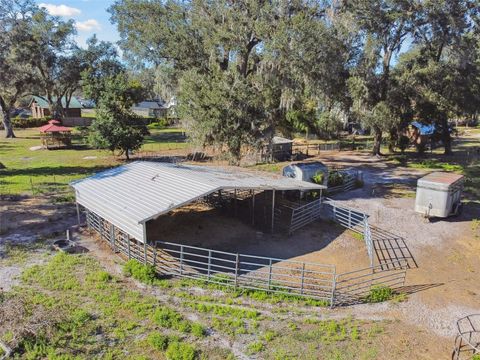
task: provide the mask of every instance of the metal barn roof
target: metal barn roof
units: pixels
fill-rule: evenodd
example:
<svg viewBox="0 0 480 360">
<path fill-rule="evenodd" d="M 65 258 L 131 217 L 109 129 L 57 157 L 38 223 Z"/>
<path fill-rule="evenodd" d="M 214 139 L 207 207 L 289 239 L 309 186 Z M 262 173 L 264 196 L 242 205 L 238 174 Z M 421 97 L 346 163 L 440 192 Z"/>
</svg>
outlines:
<svg viewBox="0 0 480 360">
<path fill-rule="evenodd" d="M 234 169 L 205 166 L 139 161 L 105 171 L 84 179 L 76 181 L 71 184 L 75 190 L 77 203 L 94 212 L 138 240 L 144 241 L 144 223 L 170 211 L 194 201 L 218 190 L 246 189 L 263 190 L 311 190 L 326 189 L 321 185 L 295 180 L 270 174 Z"/>
</svg>

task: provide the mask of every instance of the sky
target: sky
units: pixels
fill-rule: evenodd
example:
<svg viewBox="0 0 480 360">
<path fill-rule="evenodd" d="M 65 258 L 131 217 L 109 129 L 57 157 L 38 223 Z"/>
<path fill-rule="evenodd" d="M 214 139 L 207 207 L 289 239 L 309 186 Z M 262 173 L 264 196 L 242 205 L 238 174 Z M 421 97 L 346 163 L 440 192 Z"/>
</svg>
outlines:
<svg viewBox="0 0 480 360">
<path fill-rule="evenodd" d="M 84 47 L 88 38 L 95 34 L 101 40 L 115 42 L 119 40 L 119 36 L 115 25 L 112 25 L 109 20 L 110 16 L 106 9 L 113 3 L 113 0 L 36 0 L 39 6 L 43 7 L 52 15 L 60 16 L 66 20 L 71 19 L 75 21 L 77 32 L 76 38 L 78 45 Z"/>
</svg>

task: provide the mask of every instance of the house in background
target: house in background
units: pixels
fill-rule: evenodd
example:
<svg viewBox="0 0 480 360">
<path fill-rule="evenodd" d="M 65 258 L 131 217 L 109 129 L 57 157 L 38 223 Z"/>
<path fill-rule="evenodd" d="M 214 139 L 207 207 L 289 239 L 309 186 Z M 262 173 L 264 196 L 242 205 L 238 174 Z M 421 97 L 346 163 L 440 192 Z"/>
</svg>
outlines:
<svg viewBox="0 0 480 360">
<path fill-rule="evenodd" d="M 52 115 L 50 111 L 48 102 L 44 98 L 36 96 L 33 96 L 30 105 L 31 110 L 33 118 L 41 118 Z M 81 112 L 82 106 L 76 97 L 72 96 L 68 109 L 66 99 L 64 96 L 61 101 L 63 108 L 67 117 L 81 117 Z M 56 98 L 53 98 L 53 101 L 56 101 Z"/>
<path fill-rule="evenodd" d="M 159 118 L 167 116 L 167 109 L 163 105 L 162 101 L 152 100 L 146 100 L 136 104 L 132 107 L 132 111 L 139 116 L 146 117 L 154 117 Z"/>
<path fill-rule="evenodd" d="M 166 102 L 159 99 L 146 100 L 134 105 L 131 110 L 136 114 L 143 117 L 150 117 L 161 118 L 175 116 L 175 112 L 174 110 L 176 103 L 175 97 Z"/>
</svg>

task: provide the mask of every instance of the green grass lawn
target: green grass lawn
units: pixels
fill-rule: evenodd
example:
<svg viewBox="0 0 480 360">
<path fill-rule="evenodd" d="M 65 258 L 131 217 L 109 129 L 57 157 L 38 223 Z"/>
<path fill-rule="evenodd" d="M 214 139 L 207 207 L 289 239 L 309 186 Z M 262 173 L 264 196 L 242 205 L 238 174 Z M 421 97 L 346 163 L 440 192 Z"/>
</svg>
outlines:
<svg viewBox="0 0 480 360">
<path fill-rule="evenodd" d="M 73 145 L 72 149 L 42 150 L 33 151 L 29 148 L 41 145 L 40 136 L 37 129 L 16 129 L 17 138 L 13 139 L 0 138 L 0 161 L 6 168 L 0 171 L 0 195 L 10 194 L 14 195 L 21 194 L 32 194 L 32 188 L 34 194 L 56 190 L 68 190 L 67 184 L 76 179 L 82 178 L 91 174 L 123 163 L 124 159 L 113 155 L 108 151 L 96 150 L 88 147 L 78 131 L 73 131 Z M 160 151 L 176 149 L 182 149 L 188 146 L 181 129 L 170 129 L 156 129 L 150 130 L 150 135 L 146 137 L 142 150 L 147 151 Z"/>
<path fill-rule="evenodd" d="M 184 360 L 206 360 L 235 359 L 227 344 L 235 341 L 243 353 L 263 359 L 317 359 L 320 353 L 323 359 L 334 360 L 375 359 L 381 346 L 379 335 L 389 328 L 390 322 L 363 321 L 351 318 L 323 320 L 316 316 L 302 300 L 272 299 L 266 294 L 255 304 L 284 304 L 276 307 L 252 306 L 251 302 L 258 300 L 238 292 L 207 288 L 200 294 L 191 290 L 192 282 L 188 280 L 169 280 L 147 281 L 152 290 L 162 293 L 161 299 L 140 291 L 126 281 L 125 275 L 111 275 L 90 254 L 70 255 L 60 253 L 55 255 L 45 254 L 46 259 L 44 263 L 26 268 L 21 275 L 19 285 L 0 298 L 0 321 L 2 309 L 9 320 L 0 329 L 0 339 L 14 349 L 15 359 L 51 359 L 55 360 L 106 359 L 146 360 L 151 359 Z M 36 328 L 34 335 L 23 329 Z M 218 341 L 219 336 L 228 341 Z M 195 316 L 185 316 L 193 312 Z"/>
</svg>

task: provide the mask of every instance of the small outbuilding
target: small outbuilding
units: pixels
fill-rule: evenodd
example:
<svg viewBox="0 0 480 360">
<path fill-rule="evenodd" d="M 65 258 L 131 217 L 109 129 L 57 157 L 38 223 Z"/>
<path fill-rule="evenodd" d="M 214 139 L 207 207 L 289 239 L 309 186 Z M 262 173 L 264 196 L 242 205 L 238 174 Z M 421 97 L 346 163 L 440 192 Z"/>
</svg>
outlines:
<svg viewBox="0 0 480 360">
<path fill-rule="evenodd" d="M 328 182 L 328 177 L 329 171 L 327 166 L 321 162 L 315 161 L 313 162 L 293 163 L 284 167 L 282 171 L 284 176 L 294 179 L 303 181 L 312 182 L 319 182 L 326 186 Z"/>
<path fill-rule="evenodd" d="M 167 112 L 167 108 L 165 108 L 162 102 L 155 100 L 146 100 L 136 104 L 132 107 L 132 111 L 139 116 L 146 117 L 156 117 L 158 118 L 166 116 Z"/>
<path fill-rule="evenodd" d="M 43 97 L 37 96 L 33 96 L 30 105 L 31 110 L 33 118 L 43 118 L 51 115 L 50 108 L 48 102 Z M 67 108 L 67 101 L 66 97 L 62 97 L 61 101 L 66 117 L 81 117 L 81 112 L 82 106 L 76 97 L 72 96 L 69 102 Z M 52 101 L 56 101 L 56 97 L 53 97 Z"/>
<path fill-rule="evenodd" d="M 50 120 L 47 124 L 39 128 L 41 136 L 42 145 L 47 149 L 61 147 L 67 147 L 71 146 L 71 133 L 72 129 L 68 127 L 62 126 L 60 121 L 56 120 Z"/>
<path fill-rule="evenodd" d="M 261 149 L 261 161 L 286 161 L 291 160 L 292 154 L 293 140 L 292 140 L 278 136 L 273 136 L 271 143 L 271 150 L 269 144 L 265 143 Z"/>
</svg>

